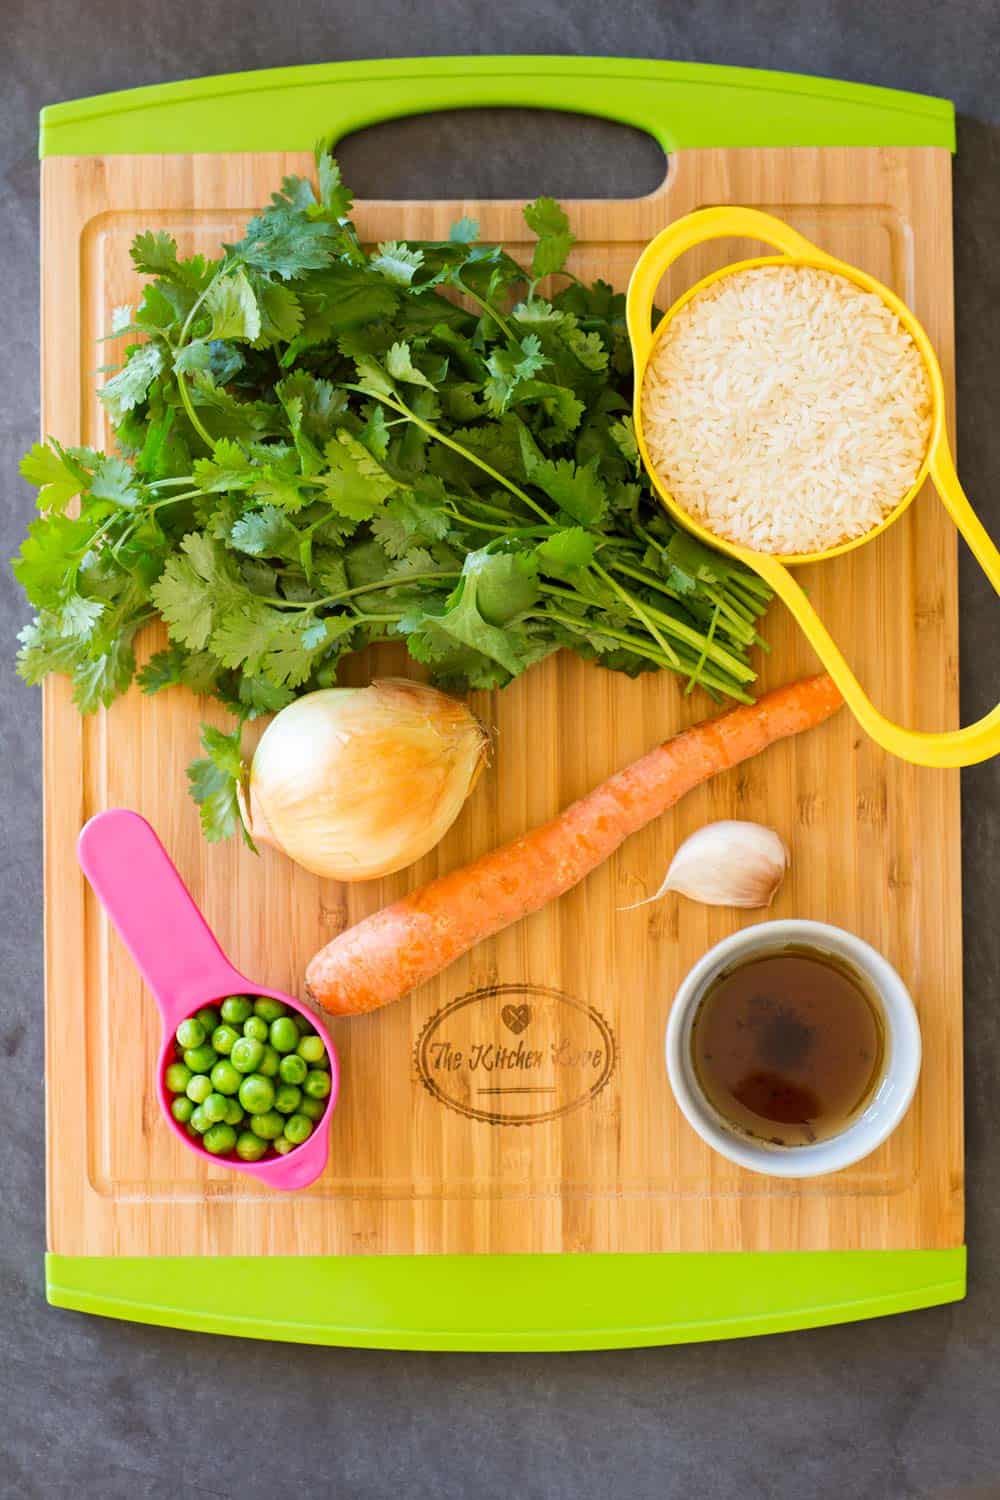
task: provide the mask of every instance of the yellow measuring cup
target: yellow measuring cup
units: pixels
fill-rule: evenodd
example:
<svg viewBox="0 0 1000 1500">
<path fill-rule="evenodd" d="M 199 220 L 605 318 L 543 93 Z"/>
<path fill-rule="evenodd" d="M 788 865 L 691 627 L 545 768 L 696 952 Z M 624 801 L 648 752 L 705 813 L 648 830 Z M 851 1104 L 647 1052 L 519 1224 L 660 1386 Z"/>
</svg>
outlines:
<svg viewBox="0 0 1000 1500">
<path fill-rule="evenodd" d="M 905 304 L 888 288 L 864 272 L 829 255 L 777 217 L 746 207 L 715 207 L 694 212 L 673 223 L 650 242 L 634 268 L 627 293 L 627 323 L 635 367 L 634 423 L 640 454 L 654 486 L 670 513 L 686 528 L 708 544 L 745 563 L 762 577 L 790 609 L 863 729 L 883 748 L 912 763 L 936 767 L 972 765 L 1000 752 L 1000 705 L 979 721 L 961 729 L 936 733 L 907 729 L 887 719 L 871 702 L 789 567 L 828 559 L 870 542 L 903 514 L 929 475 L 944 505 L 995 589 L 1000 593 L 1000 553 L 974 512 L 959 483 L 947 437 L 944 387 L 939 363 L 926 332 Z M 911 335 L 923 359 L 932 399 L 932 421 L 927 451 L 914 484 L 883 522 L 864 534 L 818 553 L 777 556 L 742 547 L 710 532 L 681 506 L 654 469 L 645 439 L 641 406 L 644 375 L 654 348 L 678 312 L 701 291 L 726 276 L 755 267 L 786 264 L 812 267 L 834 272 L 881 298 Z M 708 240 L 736 236 L 763 241 L 782 253 L 735 262 L 701 280 L 673 304 L 653 331 L 650 324 L 655 294 L 665 270 L 684 252 Z"/>
</svg>

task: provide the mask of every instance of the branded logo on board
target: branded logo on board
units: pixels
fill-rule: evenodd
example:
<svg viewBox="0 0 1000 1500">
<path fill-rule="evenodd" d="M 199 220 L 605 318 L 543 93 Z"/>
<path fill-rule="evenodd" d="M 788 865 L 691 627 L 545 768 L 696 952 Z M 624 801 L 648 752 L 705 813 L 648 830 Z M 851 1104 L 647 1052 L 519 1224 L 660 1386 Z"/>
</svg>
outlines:
<svg viewBox="0 0 1000 1500">
<path fill-rule="evenodd" d="M 449 1002 L 427 1020 L 414 1046 L 414 1063 L 422 1085 L 435 1100 L 473 1119 L 493 1124 L 524 1125 L 544 1123 L 593 1101 L 609 1081 L 616 1065 L 616 1047 L 612 1027 L 600 1011 L 560 991 L 546 987 L 524 984 L 491 986 L 473 991 Z"/>
</svg>

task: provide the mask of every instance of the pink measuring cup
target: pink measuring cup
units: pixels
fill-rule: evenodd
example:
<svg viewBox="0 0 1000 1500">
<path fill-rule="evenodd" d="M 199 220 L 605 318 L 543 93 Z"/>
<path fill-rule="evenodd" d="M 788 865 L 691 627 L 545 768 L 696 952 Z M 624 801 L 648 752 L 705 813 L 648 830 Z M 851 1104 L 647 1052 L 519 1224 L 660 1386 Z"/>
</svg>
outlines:
<svg viewBox="0 0 1000 1500">
<path fill-rule="evenodd" d="M 157 1092 L 163 1116 L 176 1137 L 208 1163 L 225 1165 L 278 1189 L 293 1190 L 309 1186 L 323 1171 L 329 1152 L 329 1125 L 339 1092 L 338 1056 L 328 1032 L 312 1011 L 289 995 L 249 982 L 227 959 L 150 824 L 138 814 L 122 808 L 97 814 L 82 829 L 77 846 L 80 865 L 156 999 L 165 1029 L 157 1063 Z M 331 1089 L 324 1114 L 307 1140 L 286 1155 L 252 1163 L 210 1154 L 173 1119 L 163 1072 L 174 1057 L 174 1034 L 178 1025 L 201 1007 L 236 993 L 277 999 L 312 1022 L 326 1046 L 330 1064 Z"/>
</svg>

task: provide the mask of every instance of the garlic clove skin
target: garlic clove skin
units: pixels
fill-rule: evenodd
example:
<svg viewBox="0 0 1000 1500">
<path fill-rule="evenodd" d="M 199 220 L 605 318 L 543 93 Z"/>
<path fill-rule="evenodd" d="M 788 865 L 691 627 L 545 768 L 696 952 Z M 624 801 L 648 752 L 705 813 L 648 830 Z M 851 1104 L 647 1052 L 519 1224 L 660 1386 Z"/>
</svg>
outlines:
<svg viewBox="0 0 1000 1500">
<path fill-rule="evenodd" d="M 688 837 L 676 851 L 663 883 L 651 900 L 656 900 L 671 890 L 706 905 L 748 909 L 769 907 L 782 882 L 790 862 L 789 851 L 780 837 L 773 829 L 752 822 L 725 820 L 706 825 Z"/>
</svg>

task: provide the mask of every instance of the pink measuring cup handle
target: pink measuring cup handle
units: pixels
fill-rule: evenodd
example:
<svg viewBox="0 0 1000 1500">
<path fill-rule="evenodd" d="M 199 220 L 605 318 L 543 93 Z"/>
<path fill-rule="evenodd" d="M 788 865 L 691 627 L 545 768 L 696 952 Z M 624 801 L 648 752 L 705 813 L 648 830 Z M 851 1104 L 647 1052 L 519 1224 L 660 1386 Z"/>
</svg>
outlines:
<svg viewBox="0 0 1000 1500">
<path fill-rule="evenodd" d="M 210 998 L 241 991 L 247 982 L 228 961 L 152 827 L 139 814 L 122 808 L 97 814 L 83 827 L 77 844 L 80 865 L 157 1000 L 166 1026 L 171 1029 Z"/>
</svg>

